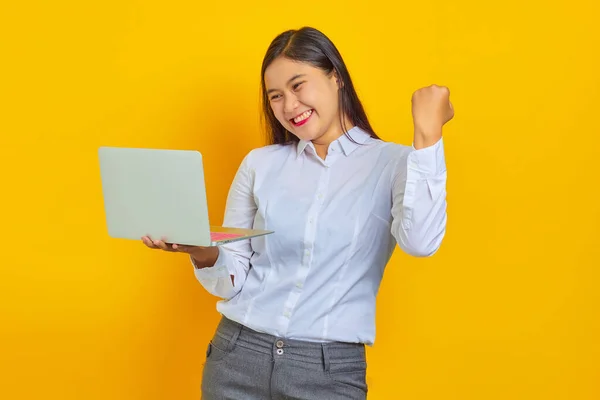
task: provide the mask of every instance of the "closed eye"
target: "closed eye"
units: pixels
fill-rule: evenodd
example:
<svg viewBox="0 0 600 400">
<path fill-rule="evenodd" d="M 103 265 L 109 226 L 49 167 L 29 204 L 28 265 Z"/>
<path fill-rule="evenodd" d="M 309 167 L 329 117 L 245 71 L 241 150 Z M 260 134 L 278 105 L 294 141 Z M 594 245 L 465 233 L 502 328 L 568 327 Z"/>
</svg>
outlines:
<svg viewBox="0 0 600 400">
<path fill-rule="evenodd" d="M 299 82 L 295 84 L 292 86 L 293 90 L 298 90 L 298 88 L 305 82 L 303 81 L 301 82 Z"/>
</svg>

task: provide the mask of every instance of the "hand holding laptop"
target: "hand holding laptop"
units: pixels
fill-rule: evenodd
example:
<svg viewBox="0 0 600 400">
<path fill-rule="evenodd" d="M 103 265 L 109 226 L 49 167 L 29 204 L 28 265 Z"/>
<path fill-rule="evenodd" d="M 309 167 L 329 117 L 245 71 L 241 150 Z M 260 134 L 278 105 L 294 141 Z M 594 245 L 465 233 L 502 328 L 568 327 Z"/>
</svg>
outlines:
<svg viewBox="0 0 600 400">
<path fill-rule="evenodd" d="M 152 249 L 159 249 L 170 252 L 180 252 L 189 254 L 195 261 L 198 268 L 210 267 L 215 263 L 218 257 L 219 253 L 218 247 L 214 246 L 207 247 L 199 246 L 182 245 L 167 243 L 163 240 L 153 240 L 148 236 L 142 237 L 142 242 L 148 247 Z"/>
</svg>

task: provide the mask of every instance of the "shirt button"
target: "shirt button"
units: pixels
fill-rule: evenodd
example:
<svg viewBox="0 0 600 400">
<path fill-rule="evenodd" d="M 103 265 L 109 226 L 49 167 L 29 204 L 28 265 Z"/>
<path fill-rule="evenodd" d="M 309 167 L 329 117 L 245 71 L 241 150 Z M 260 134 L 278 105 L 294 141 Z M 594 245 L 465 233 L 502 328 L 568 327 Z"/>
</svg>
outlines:
<svg viewBox="0 0 600 400">
<path fill-rule="evenodd" d="M 284 314 L 285 317 L 288 318 L 290 317 L 290 313 L 289 311 L 285 311 Z"/>
<path fill-rule="evenodd" d="M 297 282 L 296 285 L 297 288 L 301 288 L 303 287 L 303 283 L 301 282 Z"/>
</svg>

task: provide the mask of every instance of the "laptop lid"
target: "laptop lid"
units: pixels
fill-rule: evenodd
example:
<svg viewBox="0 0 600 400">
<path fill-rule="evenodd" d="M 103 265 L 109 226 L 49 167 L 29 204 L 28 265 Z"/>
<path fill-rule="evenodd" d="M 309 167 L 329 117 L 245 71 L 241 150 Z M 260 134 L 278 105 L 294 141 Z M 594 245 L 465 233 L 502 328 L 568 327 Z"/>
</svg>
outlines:
<svg viewBox="0 0 600 400">
<path fill-rule="evenodd" d="M 211 241 L 202 156 L 200 152 L 192 150 L 178 150 L 111 147 L 103 146 L 98 151 L 106 221 L 109 237 L 139 240 L 145 235 L 155 238 L 166 237 L 169 242 L 189 245 L 210 246 Z"/>
</svg>

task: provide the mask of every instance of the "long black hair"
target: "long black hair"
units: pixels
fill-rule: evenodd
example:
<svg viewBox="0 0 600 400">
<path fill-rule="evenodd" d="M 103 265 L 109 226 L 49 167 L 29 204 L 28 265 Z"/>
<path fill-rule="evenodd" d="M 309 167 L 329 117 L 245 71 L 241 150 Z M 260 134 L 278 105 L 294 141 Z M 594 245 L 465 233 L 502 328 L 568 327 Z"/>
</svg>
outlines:
<svg viewBox="0 0 600 400">
<path fill-rule="evenodd" d="M 375 133 L 370 124 L 365 111 L 353 85 L 350 75 L 341 55 L 338 50 L 329 38 L 317 29 L 310 27 L 304 27 L 297 30 L 288 30 L 275 37 L 268 48 L 263 60 L 261 72 L 261 92 L 263 112 L 263 118 L 266 125 L 267 136 L 270 144 L 290 144 L 299 140 L 296 136 L 288 132 L 277 120 L 271 108 L 269 98 L 267 94 L 264 76 L 267 68 L 274 60 L 281 56 L 294 61 L 305 62 L 323 70 L 327 74 L 336 73 L 339 80 L 339 107 L 341 123 L 344 134 L 348 136 L 344 116 L 348 117 L 353 124 L 377 139 L 380 139 Z"/>
</svg>

